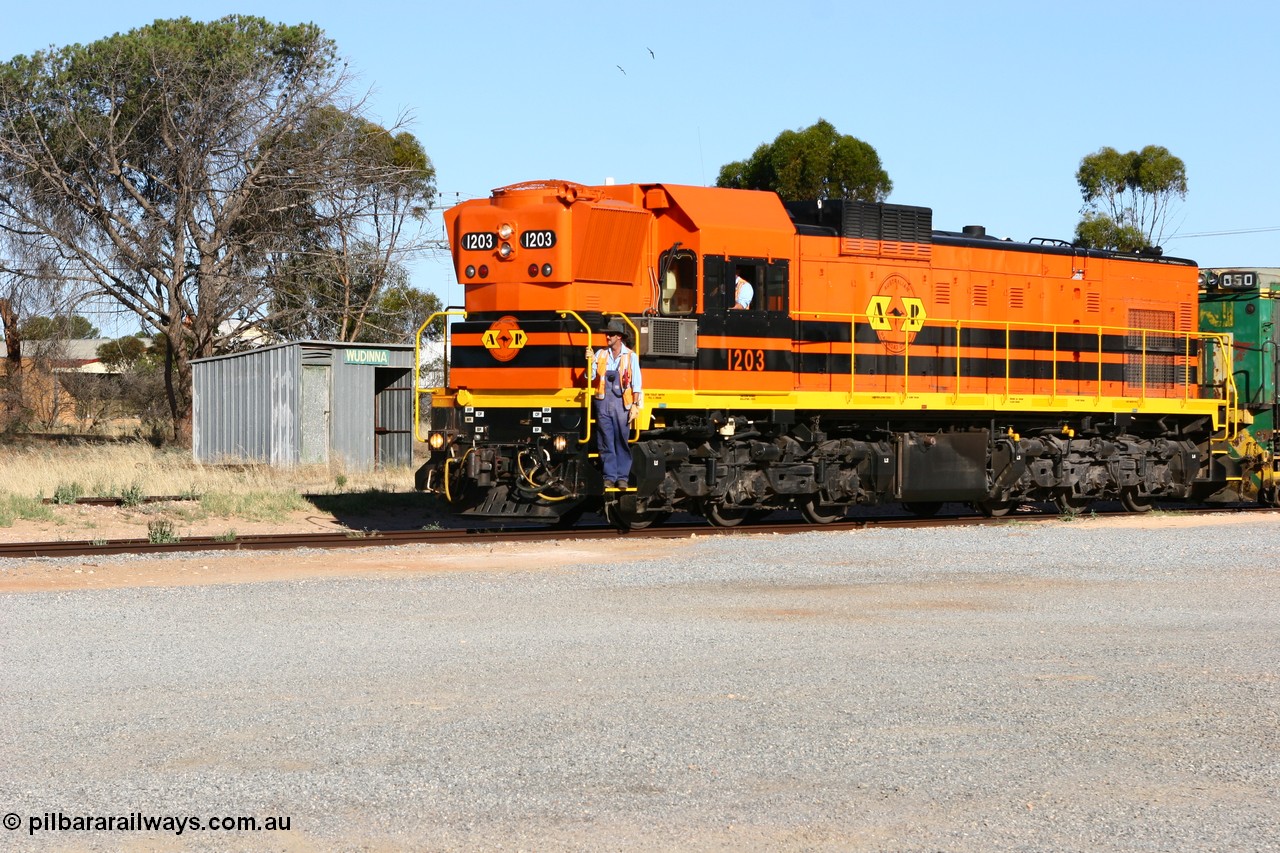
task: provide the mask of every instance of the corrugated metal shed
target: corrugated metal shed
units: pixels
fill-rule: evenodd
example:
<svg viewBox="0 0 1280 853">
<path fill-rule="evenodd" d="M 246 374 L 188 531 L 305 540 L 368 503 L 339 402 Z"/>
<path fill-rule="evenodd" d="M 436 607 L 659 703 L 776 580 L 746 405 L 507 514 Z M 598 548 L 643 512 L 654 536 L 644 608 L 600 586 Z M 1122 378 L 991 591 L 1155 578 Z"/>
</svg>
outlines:
<svg viewBox="0 0 1280 853">
<path fill-rule="evenodd" d="M 265 462 L 282 467 L 342 461 L 348 470 L 367 470 L 377 466 L 409 465 L 412 460 L 414 351 L 412 345 L 298 341 L 193 361 L 193 449 L 196 460 L 207 462 L 236 460 Z"/>
</svg>

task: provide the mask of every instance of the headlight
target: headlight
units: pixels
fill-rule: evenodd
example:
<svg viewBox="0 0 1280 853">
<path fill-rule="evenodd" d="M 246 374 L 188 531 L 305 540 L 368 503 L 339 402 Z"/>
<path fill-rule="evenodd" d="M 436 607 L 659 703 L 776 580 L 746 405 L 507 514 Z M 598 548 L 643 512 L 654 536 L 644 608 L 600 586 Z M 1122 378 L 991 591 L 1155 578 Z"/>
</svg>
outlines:
<svg viewBox="0 0 1280 853">
<path fill-rule="evenodd" d="M 431 432 L 428 437 L 428 446 L 433 450 L 440 450 L 445 445 L 445 434 L 438 432 Z"/>
<path fill-rule="evenodd" d="M 565 435 L 556 435 L 553 439 L 553 449 L 557 452 L 562 452 L 567 448 L 568 441 Z"/>
<path fill-rule="evenodd" d="M 498 229 L 499 238 L 505 241 L 509 239 L 514 232 L 513 228 L 510 224 L 504 223 Z"/>
</svg>

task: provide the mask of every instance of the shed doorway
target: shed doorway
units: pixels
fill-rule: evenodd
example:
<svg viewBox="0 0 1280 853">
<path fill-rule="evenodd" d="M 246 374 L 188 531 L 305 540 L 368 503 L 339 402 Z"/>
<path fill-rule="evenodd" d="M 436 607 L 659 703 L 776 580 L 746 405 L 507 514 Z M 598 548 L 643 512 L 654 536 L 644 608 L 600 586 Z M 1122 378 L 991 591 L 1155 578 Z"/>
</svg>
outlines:
<svg viewBox="0 0 1280 853">
<path fill-rule="evenodd" d="M 376 368 L 374 378 L 374 450 L 375 466 L 381 467 L 412 464 L 413 416 L 411 369 L 401 368 Z"/>
</svg>

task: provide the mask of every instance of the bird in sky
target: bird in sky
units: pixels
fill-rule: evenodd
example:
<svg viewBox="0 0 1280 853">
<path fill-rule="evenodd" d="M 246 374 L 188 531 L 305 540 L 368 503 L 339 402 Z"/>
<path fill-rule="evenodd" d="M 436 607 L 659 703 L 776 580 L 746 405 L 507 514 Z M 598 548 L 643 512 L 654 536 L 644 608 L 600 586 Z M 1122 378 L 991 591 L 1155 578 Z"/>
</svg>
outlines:
<svg viewBox="0 0 1280 853">
<path fill-rule="evenodd" d="M 651 48 L 646 48 L 650 54 L 651 58 L 655 58 L 656 59 L 654 52 Z"/>
<path fill-rule="evenodd" d="M 626 75 L 625 69 L 620 65 L 615 66 L 618 67 L 621 72 L 625 75 Z"/>
</svg>

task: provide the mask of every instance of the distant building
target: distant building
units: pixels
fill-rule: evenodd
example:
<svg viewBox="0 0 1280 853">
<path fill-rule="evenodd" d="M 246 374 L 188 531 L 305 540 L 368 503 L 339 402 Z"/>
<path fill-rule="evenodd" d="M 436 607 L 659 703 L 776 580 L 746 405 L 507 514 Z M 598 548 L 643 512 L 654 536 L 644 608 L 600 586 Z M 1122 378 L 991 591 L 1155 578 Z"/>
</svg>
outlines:
<svg viewBox="0 0 1280 853">
<path fill-rule="evenodd" d="M 32 363 L 38 361 L 47 361 L 51 370 L 61 372 L 110 373 L 97 354 L 97 349 L 106 343 L 110 343 L 112 339 L 71 339 L 53 341 L 45 340 L 24 340 L 22 344 L 24 355 L 24 363 Z M 6 341 L 0 340 L 0 359 L 4 360 L 4 364 L 0 367 L 0 371 L 7 370 L 8 350 Z"/>
<path fill-rule="evenodd" d="M 29 339 L 23 341 L 23 374 L 22 401 L 39 428 L 55 430 L 81 430 L 100 426 L 111 414 L 103 406 L 104 386 L 114 374 L 97 355 L 97 349 L 111 339 Z M 0 376 L 7 376 L 10 368 L 7 343 L 0 340 Z M 130 426 L 136 426 L 136 419 L 130 419 Z"/>
</svg>

